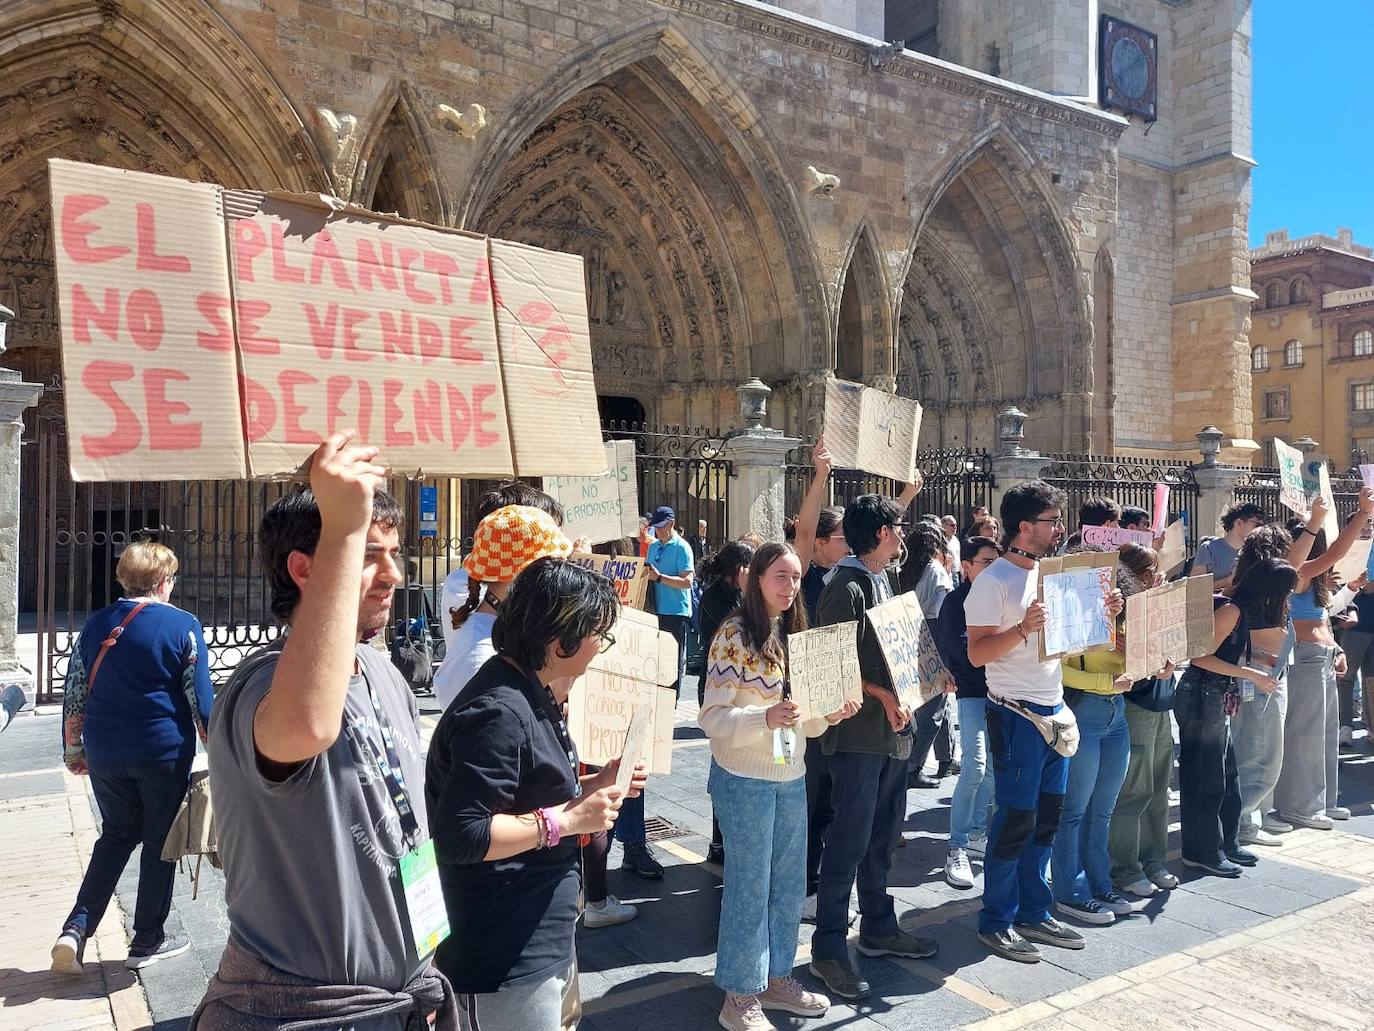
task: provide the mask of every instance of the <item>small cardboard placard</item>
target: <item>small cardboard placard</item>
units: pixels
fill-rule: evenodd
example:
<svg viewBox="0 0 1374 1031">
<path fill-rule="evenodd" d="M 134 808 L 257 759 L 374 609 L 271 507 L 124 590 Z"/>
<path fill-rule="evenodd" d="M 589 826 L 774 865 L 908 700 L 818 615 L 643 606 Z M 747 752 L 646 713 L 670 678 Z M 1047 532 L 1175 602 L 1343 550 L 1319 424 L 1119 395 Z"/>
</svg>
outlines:
<svg viewBox="0 0 1374 1031">
<path fill-rule="evenodd" d="M 1125 673 L 1134 681 L 1153 675 L 1171 661 L 1177 664 L 1211 653 L 1213 649 L 1213 576 L 1209 573 L 1183 579 L 1133 595 L 1126 600 L 1125 649 Z"/>
<path fill-rule="evenodd" d="M 1085 553 L 1042 559 L 1039 564 L 1038 598 L 1047 608 L 1047 623 L 1039 635 L 1040 661 L 1079 655 L 1092 651 L 1110 650 L 1115 647 L 1115 621 L 1106 612 L 1107 597 L 1114 588 L 1116 571 L 1119 559 L 1116 553 Z"/>
<path fill-rule="evenodd" d="M 656 616 L 623 607 L 620 618 L 612 631 L 616 643 L 593 659 L 585 675 L 574 683 L 568 698 L 568 724 L 581 761 L 594 765 L 603 765 L 622 754 L 632 715 L 639 704 L 648 702 L 653 708 L 653 745 L 648 768 L 653 774 L 671 773 L 673 729 L 676 696 L 669 687 L 677 676 L 678 647 L 672 635 L 658 630 Z"/>
<path fill-rule="evenodd" d="M 1152 548 L 1156 537 L 1152 532 L 1117 527 L 1085 526 L 1080 529 L 1084 545 L 1116 550 L 1130 543 Z"/>
<path fill-rule="evenodd" d="M 847 699 L 862 702 L 862 682 L 857 655 L 857 623 L 850 622 L 812 629 L 788 636 L 788 671 L 792 700 L 800 707 L 803 720 L 825 717 L 841 709 Z"/>
<path fill-rule="evenodd" d="M 592 373 L 581 258 L 365 211 L 329 197 L 237 190 L 56 159 L 49 161 L 72 478 L 78 481 L 243 478 L 293 475 L 326 435 L 352 426 L 398 475 L 598 475 L 606 468 Z"/>
<path fill-rule="evenodd" d="M 632 609 L 643 609 L 649 581 L 646 572 L 646 563 L 642 558 L 629 556 L 612 558 L 607 556 L 578 552 L 573 552 L 568 559 L 581 566 L 606 577 L 614 583 L 622 605 Z"/>
<path fill-rule="evenodd" d="M 917 472 L 917 449 L 922 413 L 922 406 L 916 401 L 847 381 L 830 378 L 826 384 L 824 436 L 836 467 L 860 470 L 906 483 L 913 482 Z"/>
<path fill-rule="evenodd" d="M 1326 535 L 1326 542 L 1328 547 L 1335 541 L 1340 529 L 1333 489 L 1327 464 L 1324 460 L 1312 460 L 1305 466 L 1305 483 L 1309 493 L 1319 494 L 1326 504 L 1327 514 L 1323 521 L 1323 529 Z"/>
<path fill-rule="evenodd" d="M 952 679 L 940 656 L 918 601 L 913 593 L 907 592 L 866 611 L 866 617 L 877 636 L 897 697 L 902 704 L 914 710 L 927 701 L 944 692 Z"/>
<path fill-rule="evenodd" d="M 1310 509 L 1304 475 L 1305 456 L 1298 450 L 1277 437 L 1274 441 L 1274 446 L 1280 482 L 1280 502 L 1299 516 L 1306 517 Z"/>
<path fill-rule="evenodd" d="M 636 765 L 641 761 L 646 762 L 646 769 L 652 758 L 654 704 L 651 702 L 642 702 L 634 708 L 620 758 L 620 765 L 617 771 L 616 786 L 623 791 L 628 790 Z"/>
<path fill-rule="evenodd" d="M 570 540 L 586 539 L 593 544 L 635 537 L 638 531 L 638 495 L 635 471 L 635 446 L 633 441 L 610 441 L 605 444 L 607 472 L 595 477 L 545 477 L 544 489 L 562 505 L 564 513 L 563 531 Z"/>
<path fill-rule="evenodd" d="M 1361 538 L 1354 541 L 1345 555 L 1335 563 L 1333 568 L 1343 584 L 1348 584 L 1362 574 L 1367 574 L 1372 559 L 1371 546 L 1374 542 L 1369 538 Z"/>
<path fill-rule="evenodd" d="M 1158 548 L 1159 560 L 1159 568 L 1166 576 L 1183 564 L 1186 556 L 1185 525 L 1181 519 L 1171 523 L 1165 530 Z"/>
</svg>

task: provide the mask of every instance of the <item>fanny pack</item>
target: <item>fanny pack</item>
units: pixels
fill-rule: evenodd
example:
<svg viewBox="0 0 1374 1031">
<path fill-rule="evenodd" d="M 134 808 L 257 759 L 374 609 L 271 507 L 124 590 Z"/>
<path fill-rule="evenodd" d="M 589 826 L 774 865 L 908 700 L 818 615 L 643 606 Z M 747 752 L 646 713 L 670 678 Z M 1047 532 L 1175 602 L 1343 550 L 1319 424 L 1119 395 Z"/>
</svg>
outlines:
<svg viewBox="0 0 1374 1031">
<path fill-rule="evenodd" d="M 1038 731 L 1047 745 L 1063 757 L 1072 757 L 1077 751 L 1080 737 L 1076 717 L 1072 709 L 1065 705 L 1052 715 L 1046 716 L 1037 713 L 1024 704 L 1016 700 L 997 697 L 989 692 L 988 701 L 1010 710 L 1028 720 Z"/>
</svg>

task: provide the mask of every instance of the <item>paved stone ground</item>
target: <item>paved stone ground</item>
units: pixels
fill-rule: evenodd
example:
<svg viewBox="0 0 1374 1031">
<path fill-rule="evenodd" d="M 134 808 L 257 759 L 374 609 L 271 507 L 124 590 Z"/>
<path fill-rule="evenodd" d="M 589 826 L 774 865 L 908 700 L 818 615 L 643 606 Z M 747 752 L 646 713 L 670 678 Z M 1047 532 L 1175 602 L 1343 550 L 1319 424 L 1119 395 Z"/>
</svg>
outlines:
<svg viewBox="0 0 1374 1031">
<path fill-rule="evenodd" d="M 1302 1029 L 1374 1027 L 1374 996 L 1364 975 L 1374 957 L 1374 760 L 1362 736 L 1341 763 L 1345 798 L 1356 817 L 1337 832 L 1298 831 L 1237 882 L 1189 876 L 1176 864 L 1184 884 L 1141 914 L 1109 928 L 1085 928 L 1090 947 L 1079 953 L 1048 952 L 1047 961 L 1029 968 L 990 957 L 975 939 L 978 890 L 955 892 L 941 878 L 951 779 L 941 790 L 909 792 L 909 810 L 892 886 L 905 926 L 922 926 L 940 942 L 941 953 L 929 962 L 859 959 L 876 995 L 861 1006 L 835 1005 L 823 1020 L 773 1016 L 779 1027 L 893 1029 L 972 1027 L 977 1029 L 1218 1028 Z M 617 927 L 579 933 L 584 1030 L 714 1028 L 721 995 L 710 982 L 720 895 L 720 869 L 704 862 L 711 815 L 704 785 L 710 750 L 694 722 L 694 704 L 683 701 L 671 776 L 651 782 L 647 809 L 682 832 L 656 844 L 668 872 L 661 882 L 650 882 L 617 870 L 618 850 L 611 856 L 611 891 L 641 907 L 639 920 Z M 170 926 L 192 936 L 193 951 L 144 972 L 148 1017 L 110 1024 L 40 1020 L 45 994 L 57 995 L 45 973 L 48 947 L 70 902 L 79 868 L 70 837 L 60 873 L 45 879 L 42 891 L 21 877 L 49 853 L 23 849 L 11 863 L 0 898 L 0 917 L 7 929 L 0 958 L 0 1028 L 116 1026 L 181 1031 L 215 968 L 226 932 L 221 877 L 207 866 L 195 901 L 188 878 L 179 879 Z M 69 804 L 56 763 L 57 719 L 42 715 L 23 719 L 0 739 L 0 833 L 7 842 L 35 827 L 34 815 Z M 88 1006 L 98 1006 L 101 990 L 118 992 L 122 970 L 110 961 L 80 989 Z M 24 912 L 33 933 L 10 944 L 10 914 Z M 130 911 L 136 885 L 136 861 L 121 882 L 121 896 Z M 798 962 L 802 972 L 809 957 L 810 926 L 802 925 Z M 122 936 L 108 918 L 103 949 Z M 18 769 L 43 772 L 7 777 Z"/>
</svg>

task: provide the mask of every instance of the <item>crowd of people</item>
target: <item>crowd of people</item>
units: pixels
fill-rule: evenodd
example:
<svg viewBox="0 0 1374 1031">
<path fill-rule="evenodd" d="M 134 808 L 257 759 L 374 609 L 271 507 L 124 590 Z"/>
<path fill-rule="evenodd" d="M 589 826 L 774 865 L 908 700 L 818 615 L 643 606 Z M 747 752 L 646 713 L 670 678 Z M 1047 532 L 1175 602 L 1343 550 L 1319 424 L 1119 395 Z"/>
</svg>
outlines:
<svg viewBox="0 0 1374 1031">
<path fill-rule="evenodd" d="M 1374 664 L 1374 594 L 1363 579 L 1338 585 L 1333 570 L 1374 515 L 1374 492 L 1363 490 L 1356 515 L 1328 542 L 1324 504 L 1280 526 L 1253 505 L 1232 506 L 1189 570 L 1214 577 L 1211 652 L 1134 681 L 1125 674 L 1125 599 L 1166 580 L 1157 549 L 1127 543 L 1104 608 L 1116 629 L 1116 649 L 1042 661 L 1039 640 L 1051 615 L 1037 593 L 1042 559 L 1091 546 L 1066 533 L 1065 495 L 1039 480 L 1005 490 L 997 517 L 977 508 L 961 532 L 954 516 L 909 521 L 919 481 L 895 498 L 861 494 L 842 508 L 828 505 L 831 456 L 818 441 L 815 477 L 783 543 L 751 535 L 710 548 L 704 522 L 686 539 L 666 505 L 645 518 L 641 538 L 609 547 L 644 558 L 659 627 L 679 645 L 671 689 L 698 673 L 698 722 L 710 742 L 711 860 L 724 866 L 714 981 L 724 994 L 719 1024 L 734 1031 L 768 1031 L 770 1009 L 809 1017 L 873 991 L 850 952 L 851 896 L 858 889 L 858 955 L 930 958 L 939 943 L 902 928 L 888 884 L 912 790 L 929 790 L 954 775 L 944 878 L 958 890 L 983 885 L 978 938 L 1001 958 L 1034 963 L 1046 948 L 1084 949 L 1086 939 L 1068 923 L 1111 925 L 1180 883 L 1166 865 L 1176 721 L 1183 864 L 1210 876 L 1237 877 L 1294 827 L 1328 828 L 1351 815 L 1339 799 L 1337 751 L 1355 714 L 1357 674 Z M 201 1031 L 308 1028 L 554 1031 L 580 1019 L 575 930 L 627 922 L 637 911 L 608 892 L 606 864 L 612 838 L 623 842 L 626 869 L 659 878 L 663 867 L 645 841 L 646 770 L 582 765 L 566 718 L 569 690 L 616 634 L 621 604 L 612 582 L 572 561 L 558 503 L 534 487 L 511 481 L 482 497 L 471 550 L 444 588 L 446 654 L 434 682 L 443 711 L 426 754 L 411 688 L 370 640 L 387 626 L 401 571 L 402 510 L 386 491 L 376 449 L 336 434 L 315 453 L 308 488 L 286 495 L 265 514 L 258 538 L 273 611 L 288 630 L 212 692 L 200 624 L 170 603 L 177 558 L 159 543 L 130 544 L 118 563 L 126 597 L 89 617 L 65 682 L 64 762 L 90 778 L 104 823 L 74 907 L 53 949 L 54 969 L 75 973 L 135 845 L 143 844 L 131 969 L 186 951 L 185 936 L 166 933 L 174 868 L 160 850 L 187 789 L 198 742 L 207 746 L 231 934 L 192 1027 Z M 862 697 L 828 713 L 804 713 L 791 694 L 788 637 L 813 626 L 855 624 Z M 906 591 L 916 596 L 952 682 L 915 710 L 903 703 L 866 612 Z M 1100 497 L 1081 506 L 1078 525 L 1150 527 L 1150 514 Z M 812 921 L 810 988 L 793 975 L 802 922 Z"/>
</svg>

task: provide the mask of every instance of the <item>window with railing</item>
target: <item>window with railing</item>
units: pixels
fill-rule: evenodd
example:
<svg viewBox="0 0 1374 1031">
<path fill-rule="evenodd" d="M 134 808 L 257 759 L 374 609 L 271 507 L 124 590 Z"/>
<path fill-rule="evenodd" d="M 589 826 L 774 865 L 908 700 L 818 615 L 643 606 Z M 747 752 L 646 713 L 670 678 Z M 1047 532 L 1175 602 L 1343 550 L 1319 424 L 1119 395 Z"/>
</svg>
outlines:
<svg viewBox="0 0 1374 1031">
<path fill-rule="evenodd" d="M 1269 367 L 1269 360 L 1267 348 L 1261 346 L 1252 347 L 1251 360 L 1252 371 L 1266 371 Z"/>
<path fill-rule="evenodd" d="M 1296 339 L 1291 339 L 1285 344 L 1284 351 L 1284 365 L 1287 367 L 1294 367 L 1303 365 L 1303 345 L 1301 341 Z"/>
<path fill-rule="evenodd" d="M 1265 390 L 1264 395 L 1264 419 L 1286 419 L 1291 417 L 1290 392 L 1288 387 L 1274 390 Z"/>
</svg>

